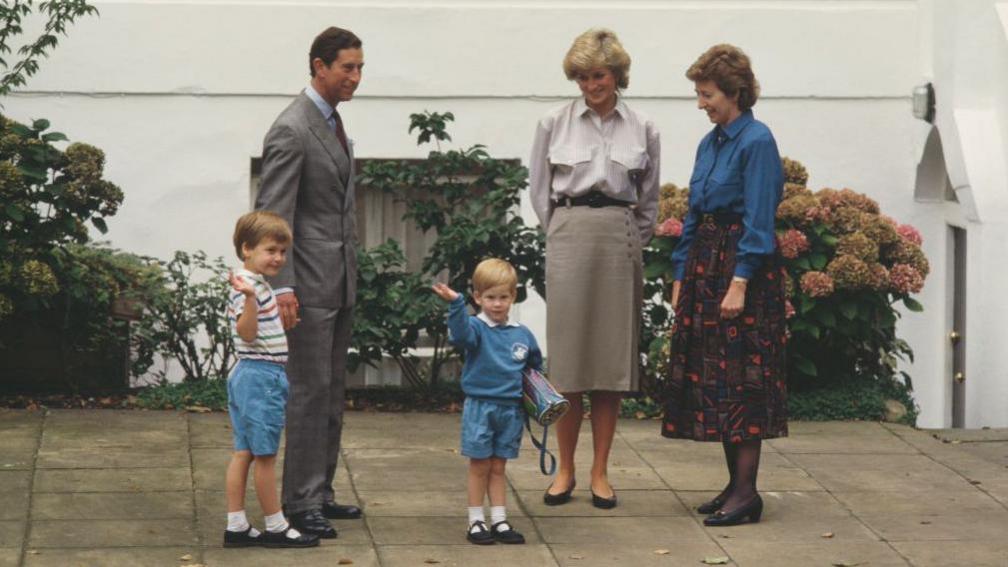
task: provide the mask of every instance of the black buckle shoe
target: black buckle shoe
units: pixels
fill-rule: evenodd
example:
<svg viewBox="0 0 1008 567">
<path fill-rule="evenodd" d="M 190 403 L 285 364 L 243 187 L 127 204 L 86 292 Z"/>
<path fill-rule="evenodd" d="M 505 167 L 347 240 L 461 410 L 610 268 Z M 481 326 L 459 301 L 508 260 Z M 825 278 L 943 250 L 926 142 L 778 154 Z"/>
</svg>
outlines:
<svg viewBox="0 0 1008 567">
<path fill-rule="evenodd" d="M 467 532 L 467 540 L 478 545 L 487 545 L 495 543 L 495 539 L 494 536 L 486 526 L 485 522 L 478 520 L 471 524 Z"/>
<path fill-rule="evenodd" d="M 293 527 L 303 534 L 314 535 L 323 539 L 332 539 L 338 536 L 337 532 L 319 510 L 309 510 L 302 512 L 289 514 L 288 519 Z"/>
<path fill-rule="evenodd" d="M 269 548 L 301 548 L 319 546 L 319 537 L 315 535 L 304 533 L 299 533 L 297 537 L 290 537 L 289 533 L 291 529 L 290 525 L 287 529 L 281 532 L 276 532 L 264 531 L 261 537 L 263 546 Z"/>
<path fill-rule="evenodd" d="M 251 535 L 252 527 L 250 526 L 247 530 L 240 532 L 228 531 L 226 529 L 223 540 L 223 547 L 229 548 L 258 546 L 262 544 L 262 532 L 254 536 Z"/>
<path fill-rule="evenodd" d="M 760 519 L 763 507 L 763 503 L 761 498 L 758 494 L 747 503 L 733 510 L 729 511 L 720 510 L 704 519 L 704 525 L 709 526 L 731 526 L 741 524 L 747 520 L 753 523 L 758 523 Z"/>
<path fill-rule="evenodd" d="M 518 532 L 505 520 L 492 525 L 491 530 L 493 539 L 498 542 L 505 544 L 524 544 L 525 540 L 524 536 Z"/>
<path fill-rule="evenodd" d="M 558 494 L 551 494 L 548 487 L 544 494 L 543 500 L 546 505 L 553 506 L 564 504 L 571 500 L 572 492 L 576 485 L 576 481 L 572 481 L 571 484 L 566 491 Z"/>
<path fill-rule="evenodd" d="M 363 513 L 359 507 L 351 505 L 342 505 L 338 504 L 334 501 L 323 502 L 321 511 L 323 516 L 328 519 L 360 519 Z"/>
</svg>

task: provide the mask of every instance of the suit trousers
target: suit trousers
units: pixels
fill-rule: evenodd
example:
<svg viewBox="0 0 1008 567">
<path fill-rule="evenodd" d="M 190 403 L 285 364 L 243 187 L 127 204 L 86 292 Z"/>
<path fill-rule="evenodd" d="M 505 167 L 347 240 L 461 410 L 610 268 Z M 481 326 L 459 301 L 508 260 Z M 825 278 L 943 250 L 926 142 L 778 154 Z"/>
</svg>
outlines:
<svg viewBox="0 0 1008 567">
<path fill-rule="evenodd" d="M 301 321 L 288 334 L 289 356 L 287 366 L 290 394 L 287 406 L 286 445 L 284 459 L 282 498 L 284 509 L 288 514 L 321 508 L 323 502 L 335 500 L 332 485 L 340 451 L 346 379 L 346 363 L 353 317 L 353 307 L 339 309 L 302 306 L 300 310 Z"/>
</svg>

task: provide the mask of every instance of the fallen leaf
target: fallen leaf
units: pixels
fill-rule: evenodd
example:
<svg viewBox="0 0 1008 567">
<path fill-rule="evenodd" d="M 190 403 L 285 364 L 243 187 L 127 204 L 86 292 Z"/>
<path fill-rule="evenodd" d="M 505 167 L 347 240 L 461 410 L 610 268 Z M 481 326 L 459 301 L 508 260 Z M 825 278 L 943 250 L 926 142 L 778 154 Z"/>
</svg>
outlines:
<svg viewBox="0 0 1008 567">
<path fill-rule="evenodd" d="M 666 555 L 670 553 L 670 550 L 666 549 L 656 549 L 655 551 L 654 549 L 654 554 L 659 555 Z"/>
<path fill-rule="evenodd" d="M 833 538 L 835 534 L 832 532 L 826 532 L 820 535 L 823 538 Z"/>
<path fill-rule="evenodd" d="M 933 522 L 929 521 L 925 520 L 920 522 L 921 525 L 928 525 L 932 523 Z"/>
<path fill-rule="evenodd" d="M 191 561 L 192 559 L 192 555 L 190 554 L 186 554 L 180 557 L 179 556 L 179 560 L 184 561 Z"/>
<path fill-rule="evenodd" d="M 33 555 L 38 555 L 41 553 L 37 550 L 30 550 L 29 549 L 28 554 Z"/>
<path fill-rule="evenodd" d="M 579 560 L 584 559 L 584 556 L 577 554 L 573 554 L 569 556 L 570 559 Z"/>
<path fill-rule="evenodd" d="M 974 485 L 978 485 L 982 484 L 982 482 L 977 480 L 970 480 L 969 482 Z"/>
<path fill-rule="evenodd" d="M 197 413 L 209 413 L 213 411 L 208 407 L 203 406 L 199 405 L 191 405 L 185 407 L 186 411 Z"/>
<path fill-rule="evenodd" d="M 726 556 L 718 556 L 716 557 L 705 557 L 702 561 L 702 563 L 710 565 L 720 565 L 729 564 L 730 558 Z"/>
<path fill-rule="evenodd" d="M 645 413 L 641 411 L 637 411 L 635 414 L 635 418 L 639 420 L 642 419 L 643 419 L 647 416 L 646 415 Z"/>
<path fill-rule="evenodd" d="M 839 561 L 831 563 L 832 567 L 855 567 L 861 565 L 861 562 L 856 562 Z"/>
<path fill-rule="evenodd" d="M 353 564 L 353 560 L 346 558 L 340 558 L 338 562 L 339 565 L 348 565 Z"/>
<path fill-rule="evenodd" d="M 424 563 L 429 564 L 436 564 L 440 563 L 440 561 L 435 559 L 425 559 Z"/>
</svg>

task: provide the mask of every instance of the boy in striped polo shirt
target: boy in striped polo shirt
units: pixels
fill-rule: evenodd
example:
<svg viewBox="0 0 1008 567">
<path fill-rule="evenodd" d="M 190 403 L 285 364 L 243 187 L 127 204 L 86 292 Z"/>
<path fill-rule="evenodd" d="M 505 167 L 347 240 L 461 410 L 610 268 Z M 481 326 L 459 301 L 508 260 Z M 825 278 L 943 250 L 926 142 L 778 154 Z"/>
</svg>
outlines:
<svg viewBox="0 0 1008 567">
<path fill-rule="evenodd" d="M 229 300 L 228 311 L 238 362 L 228 379 L 228 400 L 235 450 L 228 466 L 225 485 L 228 510 L 228 522 L 224 537 L 224 547 L 245 547 L 255 545 L 270 547 L 309 547 L 318 545 L 318 536 L 300 533 L 289 525 L 282 512 L 276 489 L 275 462 L 285 418 L 285 409 L 289 387 L 284 368 L 287 358 L 287 342 L 274 293 L 264 276 L 275 276 L 286 262 L 286 251 L 292 240 L 291 230 L 282 217 L 267 211 L 256 211 L 244 215 L 238 220 L 233 237 L 236 252 L 244 266 L 228 275 L 232 288 Z M 244 509 L 248 471 L 254 461 L 256 494 L 265 517 L 265 532 L 261 533 L 249 524 Z"/>
</svg>

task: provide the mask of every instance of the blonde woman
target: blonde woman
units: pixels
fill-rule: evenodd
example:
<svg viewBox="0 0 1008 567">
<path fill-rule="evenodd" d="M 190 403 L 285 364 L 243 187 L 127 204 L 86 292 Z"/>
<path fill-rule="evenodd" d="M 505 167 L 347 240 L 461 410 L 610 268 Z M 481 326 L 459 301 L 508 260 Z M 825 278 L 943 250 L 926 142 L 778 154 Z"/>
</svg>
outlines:
<svg viewBox="0 0 1008 567">
<path fill-rule="evenodd" d="M 638 391 L 638 338 L 643 285 L 641 249 L 652 235 L 657 210 L 660 144 L 658 131 L 650 120 L 630 107 L 620 96 L 629 83 L 630 58 L 612 30 L 590 29 L 576 38 L 562 63 L 566 77 L 577 83 L 582 96 L 548 113 L 537 125 L 530 162 L 530 189 L 533 205 L 546 236 L 547 337 L 549 378 L 573 405 L 556 427 L 560 459 L 557 475 L 543 497 L 546 505 L 567 503 L 575 486 L 574 456 L 583 414 L 582 393 L 590 396 L 594 455 L 590 486 L 593 505 L 600 508 L 614 508 L 618 501 L 608 478 L 607 464 L 623 392 Z"/>
</svg>

